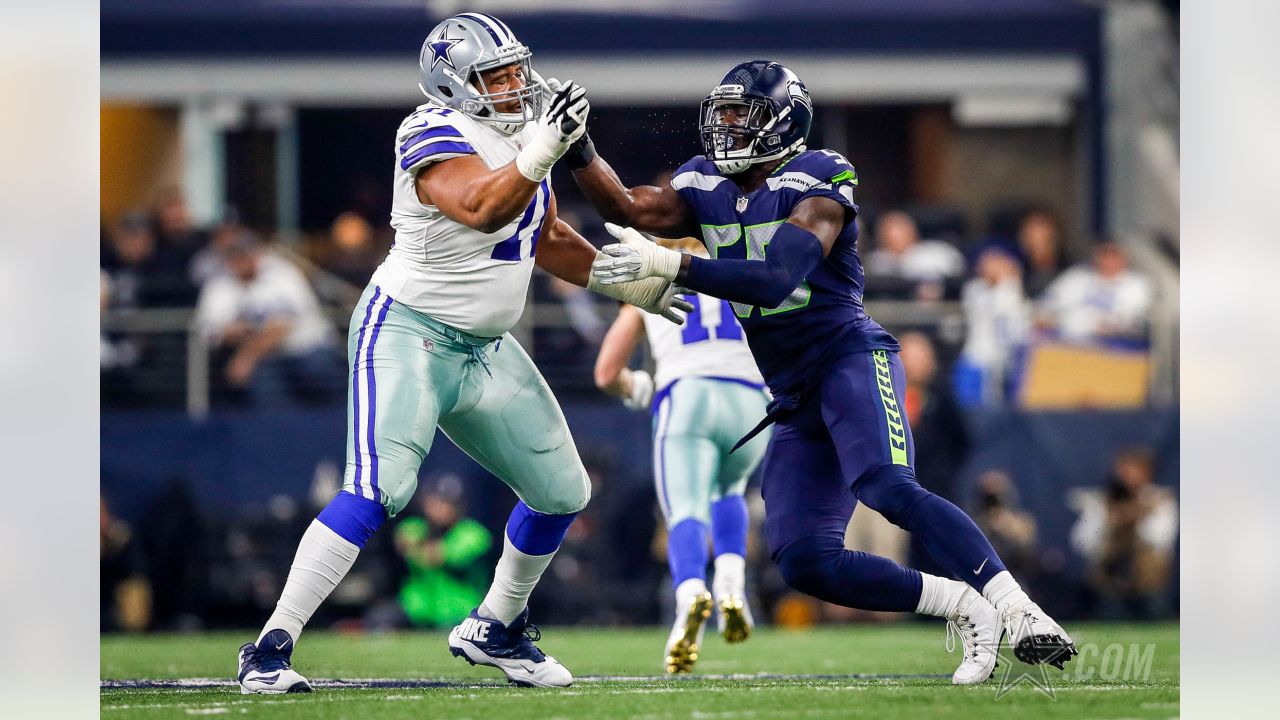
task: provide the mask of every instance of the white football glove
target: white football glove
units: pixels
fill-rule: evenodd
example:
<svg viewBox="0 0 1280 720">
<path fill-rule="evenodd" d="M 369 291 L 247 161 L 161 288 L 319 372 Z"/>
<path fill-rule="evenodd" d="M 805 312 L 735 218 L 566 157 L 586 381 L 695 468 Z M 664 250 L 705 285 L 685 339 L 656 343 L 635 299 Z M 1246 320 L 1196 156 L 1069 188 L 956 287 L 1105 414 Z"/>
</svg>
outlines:
<svg viewBox="0 0 1280 720">
<path fill-rule="evenodd" d="M 630 372 L 631 384 L 631 390 L 629 396 L 623 399 L 623 403 L 626 408 L 634 410 L 644 410 L 648 408 L 652 400 L 655 388 L 653 378 L 646 370 L 635 370 Z"/>
<path fill-rule="evenodd" d="M 605 285 L 652 277 L 658 277 L 669 281 L 674 280 L 681 267 L 682 253 L 662 247 L 651 241 L 632 228 L 605 223 L 606 230 L 622 242 L 605 246 L 602 250 L 604 257 L 598 255 L 592 266 L 592 275 Z"/>
<path fill-rule="evenodd" d="M 668 281 L 658 278 L 648 278 L 635 281 L 604 285 L 592 274 L 588 279 L 587 289 L 629 304 L 652 314 L 660 315 L 674 324 L 684 325 L 685 316 L 676 310 L 686 313 L 693 311 L 693 305 L 680 296 L 684 291 Z M 602 253 L 597 252 L 596 263 L 605 257 Z"/>
<path fill-rule="evenodd" d="M 586 132 L 586 124 L 590 108 L 585 89 L 571 81 L 561 87 L 549 97 L 547 108 L 539 119 L 529 144 L 519 152 L 515 160 L 516 166 L 523 176 L 533 182 L 541 182 L 550 171 L 555 162 L 568 150 L 569 146 Z"/>
</svg>

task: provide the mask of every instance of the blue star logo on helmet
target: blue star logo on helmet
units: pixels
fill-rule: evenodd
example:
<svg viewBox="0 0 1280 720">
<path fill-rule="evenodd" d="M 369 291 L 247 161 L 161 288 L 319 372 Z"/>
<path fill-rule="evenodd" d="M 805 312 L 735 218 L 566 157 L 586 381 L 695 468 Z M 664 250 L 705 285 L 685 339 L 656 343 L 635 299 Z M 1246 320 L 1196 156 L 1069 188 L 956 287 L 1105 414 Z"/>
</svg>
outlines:
<svg viewBox="0 0 1280 720">
<path fill-rule="evenodd" d="M 463 38 L 454 39 L 449 36 L 449 28 L 446 28 L 444 34 L 437 40 L 429 42 L 428 46 L 432 52 L 431 69 L 434 69 L 438 63 L 443 62 L 450 67 L 456 69 L 452 61 L 451 55 L 451 51 L 454 46 L 461 42 Z"/>
</svg>

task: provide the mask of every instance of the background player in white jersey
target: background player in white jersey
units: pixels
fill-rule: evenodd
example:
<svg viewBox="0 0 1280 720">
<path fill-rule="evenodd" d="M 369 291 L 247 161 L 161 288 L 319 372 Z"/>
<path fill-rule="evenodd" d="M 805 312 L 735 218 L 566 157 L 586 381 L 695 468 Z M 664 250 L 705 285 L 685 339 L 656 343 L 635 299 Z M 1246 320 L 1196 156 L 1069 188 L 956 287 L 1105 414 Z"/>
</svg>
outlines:
<svg viewBox="0 0 1280 720">
<path fill-rule="evenodd" d="M 349 336 L 351 379 L 345 486 L 304 533 L 280 600 L 257 640 L 240 648 L 238 679 L 243 693 L 310 692 L 309 682 L 290 667 L 291 653 L 305 623 L 351 567 L 372 532 L 409 502 L 437 427 L 464 451 L 511 487 L 520 498 L 507 524 L 503 552 L 484 602 L 448 636 L 451 653 L 470 662 L 495 666 L 520 685 L 568 686 L 571 673 L 532 644 L 540 635 L 528 622 L 527 599 L 560 544 L 571 521 L 588 501 L 589 483 L 561 411 L 536 366 L 507 332 L 521 315 L 534 263 L 562 279 L 599 290 L 588 274 L 597 251 L 556 216 L 556 205 L 547 174 L 573 141 L 584 133 L 589 109 L 584 90 L 572 83 L 552 89 L 533 73 L 530 51 L 498 19 L 465 12 L 435 26 L 420 54 L 421 88 L 430 100 L 405 119 L 396 136 L 392 222 L 396 242 L 353 312 Z M 648 281 L 601 292 L 680 322 L 670 307 L 688 308 L 667 281 Z"/>
<path fill-rule="evenodd" d="M 745 594 L 745 559 L 749 514 L 742 494 L 767 445 L 767 431 L 730 454 L 736 441 L 750 431 L 756 419 L 764 414 L 768 400 L 762 379 L 729 302 L 705 295 L 688 295 L 693 307 L 682 328 L 624 305 L 604 340 L 595 366 L 596 385 L 622 398 L 631 409 L 653 409 L 653 458 L 656 490 L 668 531 L 668 556 L 676 597 L 676 617 L 663 654 L 667 673 L 689 672 L 699 657 L 705 623 L 714 605 L 719 609 L 719 629 L 728 642 L 742 642 L 749 636 L 752 622 Z M 646 336 L 655 364 L 654 375 L 626 367 L 641 337 Z M 705 255 L 699 240 L 659 240 L 664 246 Z M 708 531 L 715 552 L 713 594 L 707 591 Z"/>
</svg>

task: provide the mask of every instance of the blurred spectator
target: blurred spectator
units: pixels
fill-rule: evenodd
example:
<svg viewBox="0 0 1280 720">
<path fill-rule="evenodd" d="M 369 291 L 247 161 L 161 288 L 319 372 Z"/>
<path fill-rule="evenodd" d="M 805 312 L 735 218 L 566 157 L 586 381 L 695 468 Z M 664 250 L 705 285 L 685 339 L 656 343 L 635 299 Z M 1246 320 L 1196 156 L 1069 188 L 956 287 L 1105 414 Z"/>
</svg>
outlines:
<svg viewBox="0 0 1280 720">
<path fill-rule="evenodd" d="M 1027 296 L 1038 299 L 1063 269 L 1060 226 L 1055 216 L 1047 210 L 1039 209 L 1032 209 L 1023 216 L 1019 224 L 1017 240 L 1025 271 L 1022 280 Z"/>
<path fill-rule="evenodd" d="M 189 306 L 195 298 L 195 289 L 188 279 L 185 267 L 177 250 L 159 244 L 148 217 L 139 213 L 131 213 L 123 216 L 113 225 L 107 237 L 108 243 L 102 254 L 101 265 L 109 278 L 109 308 L 122 310 L 154 307 Z"/>
<path fill-rule="evenodd" d="M 876 223 L 876 248 L 866 257 L 866 271 L 871 290 L 878 288 L 882 293 L 903 295 L 909 298 L 928 300 L 942 299 L 945 289 L 945 281 L 963 276 L 965 269 L 964 256 L 958 249 L 944 241 L 920 239 L 916 223 L 907 213 L 899 211 L 889 211 L 880 216 Z M 894 280 L 898 289 L 894 291 Z"/>
<path fill-rule="evenodd" d="M 413 626 L 438 628 L 452 626 L 464 618 L 481 603 L 491 571 L 485 559 L 493 545 L 493 536 L 481 523 L 467 516 L 462 480 L 454 475 L 446 475 L 428 482 L 421 504 L 422 515 L 405 518 L 396 526 L 394 537 L 396 551 L 407 563 L 408 575 L 399 593 L 400 608 Z"/>
<path fill-rule="evenodd" d="M 938 379 L 938 364 L 934 344 L 926 334 L 908 331 L 899 337 L 900 355 L 906 379 L 906 389 L 902 403 L 912 431 L 915 447 L 915 467 L 918 480 L 927 489 L 954 502 L 959 501 L 956 483 L 958 470 L 963 466 L 970 452 L 970 435 L 948 384 Z M 912 566 L 934 574 L 947 575 L 924 550 L 918 540 L 913 539 L 909 549 Z"/>
<path fill-rule="evenodd" d="M 993 547 L 1010 572 L 1024 582 L 1033 584 L 1039 570 L 1037 559 L 1037 525 L 1030 513 L 1018 507 L 1016 488 L 1008 474 L 1001 470 L 989 470 L 980 476 L 977 488 L 978 505 L 973 515 L 975 522 L 991 542 Z"/>
<path fill-rule="evenodd" d="M 1177 540 L 1178 510 L 1174 494 L 1168 489 L 1154 484 L 1154 458 L 1147 448 L 1136 447 L 1123 450 L 1115 456 L 1104 490 L 1084 495 L 1079 517 L 1071 533 L 1072 546 L 1088 561 L 1087 581 L 1097 595 L 1104 616 L 1149 618 L 1161 615 L 1169 595 L 1174 552 Z"/>
<path fill-rule="evenodd" d="M 235 246 L 258 239 L 253 231 L 237 222 L 231 221 L 217 226 L 212 233 L 208 244 L 193 256 L 189 266 L 189 273 L 192 280 L 196 285 L 202 287 L 213 278 L 229 274 L 230 270 L 227 263 L 228 252 Z M 261 261 L 264 270 L 282 267 L 286 272 L 294 267 L 291 263 L 264 246 Z"/>
<path fill-rule="evenodd" d="M 243 392 L 250 404 L 277 403 L 291 393 L 303 400 L 325 400 L 343 389 L 336 350 L 333 346 L 333 330 L 303 274 L 289 263 L 265 261 L 265 250 L 254 237 L 242 234 L 236 237 L 223 252 L 229 274 L 213 277 L 201 291 L 195 320 L 206 340 L 227 358 L 222 372 L 232 389 Z"/>
<path fill-rule="evenodd" d="M 1071 267 L 1048 287 L 1038 309 L 1040 326 L 1056 331 L 1063 339 L 1074 342 L 1095 342 L 1118 338 L 1134 338 L 1143 336 L 1153 300 L 1153 291 L 1147 278 L 1129 269 L 1127 256 L 1119 245 L 1107 241 L 1094 249 L 1091 263 Z"/>
<path fill-rule="evenodd" d="M 992 405 L 1003 402 L 1009 396 L 1009 386 L 1015 363 L 1030 336 L 1032 307 L 1024 295 L 1020 266 L 1012 256 L 997 247 L 988 247 L 977 259 L 976 276 L 965 283 L 961 295 L 967 329 L 966 341 L 954 371 L 956 394 L 964 406 Z"/>
<path fill-rule="evenodd" d="M 100 498 L 100 591 L 101 627 L 103 631 L 117 630 L 138 631 L 146 629 L 151 621 L 151 589 L 144 566 L 143 554 L 128 524 L 112 515 L 105 498 Z"/>
<path fill-rule="evenodd" d="M 388 248 L 377 240 L 373 226 L 360 214 L 349 211 L 341 214 L 333 221 L 327 238 L 316 248 L 315 259 L 317 264 L 354 286 L 363 288 L 384 258 Z"/>
<path fill-rule="evenodd" d="M 153 502 L 138 524 L 137 535 L 146 555 L 149 575 L 157 580 L 152 586 L 152 630 L 183 631 L 197 629 L 202 625 L 208 593 L 208 531 L 192 491 L 190 481 L 183 475 L 175 474 L 165 479 L 153 497 Z"/>
<path fill-rule="evenodd" d="M 103 330 L 100 334 L 100 368 L 103 373 L 116 373 L 126 371 L 137 364 L 140 352 L 136 341 L 120 333 L 110 333 Z M 100 317 L 106 314 L 111 305 L 112 289 L 110 276 L 104 271 L 100 271 Z"/>
<path fill-rule="evenodd" d="M 161 192 L 152 208 L 152 219 L 160 245 L 168 251 L 174 265 L 173 270 L 186 269 L 195 253 L 206 244 L 208 233 L 194 227 L 189 213 L 184 194 L 179 187 L 169 187 Z"/>
</svg>

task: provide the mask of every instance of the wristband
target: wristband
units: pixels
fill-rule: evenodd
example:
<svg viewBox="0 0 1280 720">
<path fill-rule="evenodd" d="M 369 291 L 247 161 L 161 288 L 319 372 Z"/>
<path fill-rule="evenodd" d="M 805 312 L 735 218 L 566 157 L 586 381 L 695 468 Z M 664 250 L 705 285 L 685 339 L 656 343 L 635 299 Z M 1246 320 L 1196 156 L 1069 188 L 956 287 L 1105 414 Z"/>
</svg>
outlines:
<svg viewBox="0 0 1280 720">
<path fill-rule="evenodd" d="M 595 159 L 596 153 L 593 142 L 588 133 L 584 133 L 581 138 L 571 144 L 562 159 L 567 167 L 572 171 L 584 169 Z"/>
</svg>

